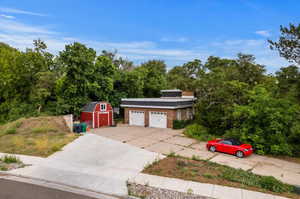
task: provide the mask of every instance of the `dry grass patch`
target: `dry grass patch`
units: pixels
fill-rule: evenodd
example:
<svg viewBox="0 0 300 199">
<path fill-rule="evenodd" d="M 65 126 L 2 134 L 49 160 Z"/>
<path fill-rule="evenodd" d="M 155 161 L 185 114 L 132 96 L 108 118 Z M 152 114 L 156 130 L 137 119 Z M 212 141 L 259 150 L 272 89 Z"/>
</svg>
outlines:
<svg viewBox="0 0 300 199">
<path fill-rule="evenodd" d="M 59 150 L 65 145 L 72 141 L 79 136 L 70 132 L 65 123 L 62 117 L 37 117 L 35 118 L 22 119 L 0 126 L 0 152 L 9 153 L 30 155 L 37 156 L 46 157 Z"/>
</svg>

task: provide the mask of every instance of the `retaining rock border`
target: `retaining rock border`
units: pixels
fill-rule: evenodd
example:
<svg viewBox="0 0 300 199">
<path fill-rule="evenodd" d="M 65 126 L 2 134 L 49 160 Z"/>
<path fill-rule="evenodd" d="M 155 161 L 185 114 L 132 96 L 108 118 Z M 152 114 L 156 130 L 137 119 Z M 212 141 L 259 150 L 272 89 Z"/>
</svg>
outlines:
<svg viewBox="0 0 300 199">
<path fill-rule="evenodd" d="M 214 199 L 210 197 L 196 195 L 192 193 L 192 191 L 191 189 L 191 193 L 186 193 L 175 191 L 164 189 L 153 187 L 145 185 L 138 184 L 134 183 L 129 183 L 127 184 L 128 190 L 128 195 L 129 195 L 145 199 Z"/>
</svg>

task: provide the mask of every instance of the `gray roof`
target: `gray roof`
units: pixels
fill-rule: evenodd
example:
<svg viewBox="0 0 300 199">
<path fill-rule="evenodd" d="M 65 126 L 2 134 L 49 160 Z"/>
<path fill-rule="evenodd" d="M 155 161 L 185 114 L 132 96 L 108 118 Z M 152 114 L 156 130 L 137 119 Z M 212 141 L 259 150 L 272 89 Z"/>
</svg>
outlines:
<svg viewBox="0 0 300 199">
<path fill-rule="evenodd" d="M 85 112 L 93 112 L 95 108 L 96 104 L 100 103 L 98 102 L 91 102 L 89 103 L 84 106 L 82 111 Z"/>
<path fill-rule="evenodd" d="M 184 108 L 188 107 L 192 107 L 196 98 L 188 98 L 190 99 L 184 98 L 129 98 L 125 99 L 122 99 L 121 107 L 134 107 L 139 108 L 137 107 L 144 108 L 154 108 L 173 109 Z"/>
</svg>

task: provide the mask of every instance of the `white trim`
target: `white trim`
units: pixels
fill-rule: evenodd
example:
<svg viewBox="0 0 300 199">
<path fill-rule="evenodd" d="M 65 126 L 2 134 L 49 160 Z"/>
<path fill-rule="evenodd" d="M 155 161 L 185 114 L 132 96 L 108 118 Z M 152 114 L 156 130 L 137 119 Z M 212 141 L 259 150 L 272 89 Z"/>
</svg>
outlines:
<svg viewBox="0 0 300 199">
<path fill-rule="evenodd" d="M 98 103 L 100 104 L 100 111 L 102 112 L 107 110 L 107 106 L 106 103 Z M 104 109 L 103 110 L 101 106 L 104 105 Z"/>
<path fill-rule="evenodd" d="M 94 122 L 95 119 L 94 114 L 95 112 L 92 112 L 93 116 L 92 123 L 92 127 L 95 128 L 94 125 L 95 127 Z"/>
<path fill-rule="evenodd" d="M 186 98 L 191 99 L 195 99 L 195 97 L 191 95 L 192 96 L 190 96 L 184 95 L 186 96 L 182 96 L 182 98 L 188 99 Z"/>
<path fill-rule="evenodd" d="M 112 124 L 110 125 L 114 125 L 114 114 L 113 110 L 111 110 L 112 114 L 112 122 L 111 120 Z"/>
<path fill-rule="evenodd" d="M 137 101 L 154 102 L 180 102 L 193 101 L 196 99 L 194 98 L 124 98 L 120 100 L 123 101 Z"/>
<path fill-rule="evenodd" d="M 107 116 L 108 120 L 108 126 L 110 126 L 109 122 L 110 123 L 109 117 L 109 113 L 107 113 L 108 118 Z"/>
<path fill-rule="evenodd" d="M 171 89 L 167 90 L 160 90 L 160 92 L 182 92 L 182 90 L 178 89 Z"/>
<path fill-rule="evenodd" d="M 98 127 L 99 129 L 100 126 L 100 121 L 99 123 L 100 117 L 99 111 L 98 113 L 97 111 L 98 115 L 97 121 Z"/>
<path fill-rule="evenodd" d="M 175 109 L 184 108 L 191 107 L 194 105 L 189 105 L 175 106 L 176 107 L 170 106 L 149 106 L 143 105 L 145 106 L 141 105 L 122 105 L 122 104 L 119 106 L 123 107 L 138 108 L 150 108 L 165 109 Z"/>
<path fill-rule="evenodd" d="M 99 112 L 99 114 L 106 114 L 110 112 L 107 111 L 105 112 Z"/>
</svg>

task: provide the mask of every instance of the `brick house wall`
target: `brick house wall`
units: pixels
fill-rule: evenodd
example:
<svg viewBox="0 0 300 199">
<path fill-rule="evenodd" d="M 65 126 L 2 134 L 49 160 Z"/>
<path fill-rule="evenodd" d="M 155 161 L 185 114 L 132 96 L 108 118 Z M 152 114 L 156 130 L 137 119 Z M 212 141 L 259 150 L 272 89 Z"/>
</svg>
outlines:
<svg viewBox="0 0 300 199">
<path fill-rule="evenodd" d="M 187 115 L 187 111 L 192 111 L 192 108 L 177 109 L 158 109 L 140 108 L 124 108 L 124 122 L 125 124 L 129 124 L 129 111 L 144 111 L 145 120 L 144 123 L 147 128 L 149 125 L 149 113 L 150 111 L 165 112 L 167 113 L 167 128 L 173 128 L 173 120 L 176 120 L 177 118 L 177 110 L 180 110 L 181 114 L 181 120 L 185 120 L 189 119 Z"/>
<path fill-rule="evenodd" d="M 172 128 L 173 126 L 173 120 L 177 119 L 176 118 L 176 110 L 170 109 L 158 109 L 140 108 L 124 108 L 124 123 L 128 124 L 129 122 L 129 111 L 144 111 L 145 116 L 145 120 L 144 122 L 146 127 L 150 126 L 149 125 L 149 113 L 150 111 L 165 112 L 167 113 L 167 128 Z"/>
</svg>

